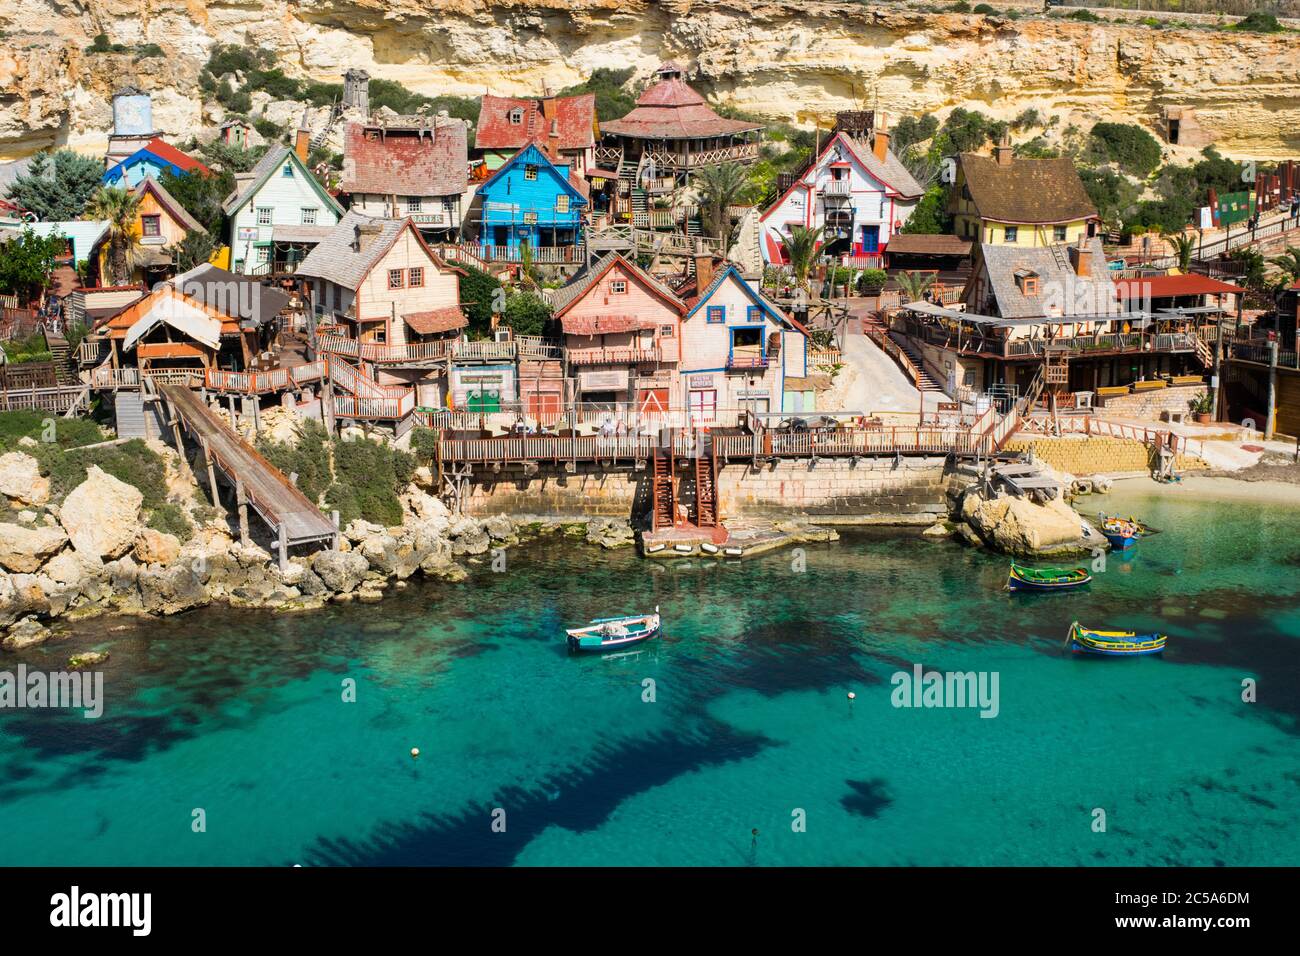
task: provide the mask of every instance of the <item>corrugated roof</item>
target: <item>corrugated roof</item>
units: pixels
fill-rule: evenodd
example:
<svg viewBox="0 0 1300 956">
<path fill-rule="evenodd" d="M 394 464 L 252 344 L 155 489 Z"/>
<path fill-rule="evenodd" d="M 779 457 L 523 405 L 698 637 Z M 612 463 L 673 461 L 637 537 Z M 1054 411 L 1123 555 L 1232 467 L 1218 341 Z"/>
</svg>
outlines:
<svg viewBox="0 0 1300 956">
<path fill-rule="evenodd" d="M 558 150 L 572 151 L 581 150 L 594 145 L 596 124 L 595 94 L 546 98 L 524 98 L 504 97 L 487 94 L 482 97 L 475 135 L 476 149 L 506 150 L 519 149 L 534 137 L 556 141 Z M 510 123 L 510 113 L 516 109 L 522 110 L 521 123 Z M 557 137 L 550 137 L 552 118 L 555 122 Z"/>
<path fill-rule="evenodd" d="M 679 77 L 673 76 L 659 81 L 642 94 L 633 110 L 620 119 L 603 123 L 601 128 L 604 133 L 636 138 L 659 139 L 702 138 L 735 134 L 762 128 L 763 124 L 749 121 L 726 119 L 717 115 L 707 104 L 703 97 L 692 89 Z"/>
<path fill-rule="evenodd" d="M 1097 217 L 1098 213 L 1086 192 L 1071 159 L 1067 157 L 1044 159 L 1013 158 L 1008 166 L 999 165 L 995 158 L 973 154 L 961 154 L 959 160 L 971 198 L 980 218 L 1004 223 L 1057 224 Z"/>
<path fill-rule="evenodd" d="M 155 137 L 148 142 L 144 148 L 160 158 L 174 165 L 188 173 L 192 172 L 209 173 L 210 169 L 206 165 L 167 143 L 159 137 Z"/>
<path fill-rule="evenodd" d="M 357 289 L 366 276 L 392 245 L 398 236 L 409 224 L 409 220 L 383 219 L 369 217 L 355 210 L 349 210 L 327 237 L 319 242 L 308 254 L 296 270 L 296 275 L 321 278 L 353 290 Z M 361 250 L 354 248 L 358 228 L 373 228 L 377 230 Z"/>
<path fill-rule="evenodd" d="M 407 196 L 437 196 L 460 195 L 468 186 L 468 155 L 466 130 L 463 123 L 455 121 L 426 128 L 388 128 L 352 123 L 347 125 L 340 190 L 344 192 Z"/>
</svg>

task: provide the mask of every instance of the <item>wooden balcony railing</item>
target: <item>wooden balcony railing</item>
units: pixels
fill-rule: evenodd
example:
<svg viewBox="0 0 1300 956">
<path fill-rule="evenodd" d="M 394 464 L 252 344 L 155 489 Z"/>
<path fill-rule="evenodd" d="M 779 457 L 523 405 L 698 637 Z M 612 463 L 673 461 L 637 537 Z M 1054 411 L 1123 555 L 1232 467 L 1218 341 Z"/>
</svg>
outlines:
<svg viewBox="0 0 1300 956">
<path fill-rule="evenodd" d="M 452 352 L 457 340 L 447 339 L 397 344 L 363 342 L 338 334 L 318 334 L 317 345 L 319 351 L 328 354 L 337 354 L 380 364 L 422 363 L 444 359 Z"/>
<path fill-rule="evenodd" d="M 769 364 L 769 357 L 761 354 L 744 354 L 734 353 L 728 357 L 727 368 L 733 370 L 766 369 Z"/>
<path fill-rule="evenodd" d="M 607 347 L 603 348 L 571 349 L 566 354 L 571 365 L 630 364 L 655 363 L 662 361 L 662 351 L 658 348 Z"/>
</svg>

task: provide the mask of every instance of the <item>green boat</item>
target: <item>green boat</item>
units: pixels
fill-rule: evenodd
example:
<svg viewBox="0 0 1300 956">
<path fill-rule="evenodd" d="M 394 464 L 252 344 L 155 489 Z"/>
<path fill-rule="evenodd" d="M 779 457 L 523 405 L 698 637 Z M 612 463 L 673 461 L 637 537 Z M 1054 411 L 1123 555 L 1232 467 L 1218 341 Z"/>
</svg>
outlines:
<svg viewBox="0 0 1300 956">
<path fill-rule="evenodd" d="M 1074 589 L 1087 584 L 1093 579 L 1085 568 L 1032 568 L 1012 562 L 1010 569 L 1007 586 L 1008 590 L 1057 591 Z"/>
</svg>

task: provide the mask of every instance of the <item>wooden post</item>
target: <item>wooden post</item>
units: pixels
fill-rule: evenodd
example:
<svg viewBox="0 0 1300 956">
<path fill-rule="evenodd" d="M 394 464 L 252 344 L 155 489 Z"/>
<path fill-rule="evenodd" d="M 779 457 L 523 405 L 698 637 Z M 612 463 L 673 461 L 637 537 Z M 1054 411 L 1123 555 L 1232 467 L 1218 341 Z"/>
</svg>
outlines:
<svg viewBox="0 0 1300 956">
<path fill-rule="evenodd" d="M 1222 394 L 1222 385 L 1220 377 L 1222 373 L 1221 364 L 1223 329 L 1223 317 L 1220 313 L 1216 318 L 1216 340 L 1212 375 L 1213 397 L 1210 410 L 1214 421 L 1220 420 L 1220 398 Z"/>
<path fill-rule="evenodd" d="M 238 516 L 239 532 L 241 545 L 247 546 L 249 542 L 249 533 L 247 499 L 242 480 L 237 478 L 235 488 Z"/>
<path fill-rule="evenodd" d="M 340 543 L 340 514 L 338 510 L 331 511 L 331 520 L 335 530 L 334 531 L 331 550 L 338 551 Z"/>
<path fill-rule="evenodd" d="M 282 572 L 286 570 L 288 561 L 287 550 L 287 534 L 285 525 L 282 520 L 278 526 L 278 543 L 279 567 Z"/>
<path fill-rule="evenodd" d="M 214 507 L 221 508 L 221 504 L 216 481 L 213 461 L 208 444 L 206 439 L 201 439 L 203 453 L 206 465 L 210 495 Z"/>
<path fill-rule="evenodd" d="M 1264 432 L 1264 436 L 1266 440 L 1273 438 L 1274 428 L 1274 421 L 1276 414 L 1276 393 L 1278 350 L 1278 343 L 1276 339 L 1269 343 L 1268 399 Z"/>
</svg>

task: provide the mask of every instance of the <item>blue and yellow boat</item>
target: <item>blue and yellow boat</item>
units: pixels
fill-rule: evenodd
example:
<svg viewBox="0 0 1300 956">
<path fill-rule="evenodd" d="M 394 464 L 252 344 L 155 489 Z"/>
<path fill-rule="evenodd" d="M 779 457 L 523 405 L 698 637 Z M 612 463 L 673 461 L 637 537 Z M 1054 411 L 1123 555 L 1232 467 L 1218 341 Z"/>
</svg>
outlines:
<svg viewBox="0 0 1300 956">
<path fill-rule="evenodd" d="M 1084 586 L 1092 580 L 1092 576 L 1084 568 L 1031 568 L 1012 562 L 1008 576 L 1007 589 L 1014 591 L 1064 591 Z"/>
<path fill-rule="evenodd" d="M 1141 534 L 1138 525 L 1128 520 L 1103 516 L 1100 531 L 1106 538 L 1112 549 L 1122 551 L 1135 546 Z"/>
<path fill-rule="evenodd" d="M 1139 634 L 1129 631 L 1095 630 L 1083 627 L 1076 620 L 1071 626 L 1066 640 L 1073 652 L 1103 656 L 1137 656 L 1160 654 L 1164 651 L 1168 635 L 1154 633 L 1150 634 Z"/>
</svg>

